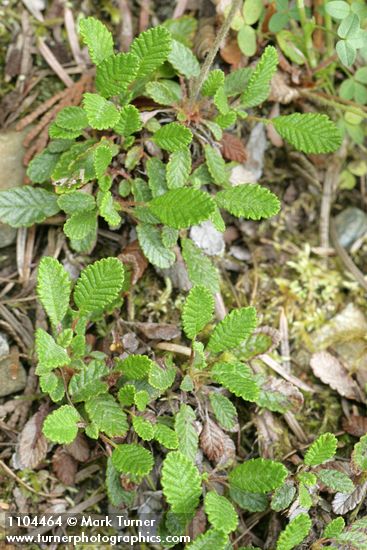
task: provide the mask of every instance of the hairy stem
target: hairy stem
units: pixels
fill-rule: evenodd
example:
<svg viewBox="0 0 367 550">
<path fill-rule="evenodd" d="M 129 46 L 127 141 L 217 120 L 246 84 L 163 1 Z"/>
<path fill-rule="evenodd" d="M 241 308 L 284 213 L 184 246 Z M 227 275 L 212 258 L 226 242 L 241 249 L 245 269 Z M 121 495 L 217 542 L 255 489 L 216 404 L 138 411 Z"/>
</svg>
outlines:
<svg viewBox="0 0 367 550">
<path fill-rule="evenodd" d="M 192 105 L 197 99 L 201 89 L 207 77 L 221 44 L 227 33 L 230 27 L 230 25 L 236 13 L 242 4 L 242 0 L 233 0 L 230 10 L 217 35 L 214 43 L 207 55 L 201 68 L 200 73 L 194 82 L 190 96 L 190 104 Z"/>
</svg>

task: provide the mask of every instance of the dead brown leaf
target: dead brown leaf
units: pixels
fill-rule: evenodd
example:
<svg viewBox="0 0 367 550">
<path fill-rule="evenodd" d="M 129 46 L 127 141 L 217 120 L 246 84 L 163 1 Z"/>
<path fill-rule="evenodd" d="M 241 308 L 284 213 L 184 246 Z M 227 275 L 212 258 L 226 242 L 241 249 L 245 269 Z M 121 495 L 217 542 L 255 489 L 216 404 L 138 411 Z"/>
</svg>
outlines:
<svg viewBox="0 0 367 550">
<path fill-rule="evenodd" d="M 180 336 L 181 332 L 179 328 L 176 325 L 163 323 L 146 323 L 138 322 L 133 324 L 146 338 L 154 340 L 172 340 Z"/>
<path fill-rule="evenodd" d="M 78 462 L 85 462 L 89 459 L 90 451 L 88 443 L 86 437 L 82 433 L 78 433 L 77 437 L 75 438 L 73 442 L 65 447 L 66 451 Z"/>
<path fill-rule="evenodd" d="M 132 271 L 131 283 L 134 284 L 142 277 L 148 265 L 148 261 L 143 254 L 139 245 L 139 242 L 136 240 L 127 245 L 122 252 L 118 257 L 121 262 L 131 267 Z"/>
<path fill-rule="evenodd" d="M 220 54 L 223 60 L 234 68 L 238 68 L 239 65 L 242 59 L 242 53 L 240 49 L 236 38 L 231 38 L 226 41 L 224 46 L 220 50 Z"/>
<path fill-rule="evenodd" d="M 320 378 L 323 383 L 328 385 L 342 396 L 351 399 L 364 402 L 358 385 L 350 376 L 348 372 L 336 357 L 325 351 L 313 353 L 310 364 L 314 374 L 316 377 Z"/>
<path fill-rule="evenodd" d="M 204 511 L 203 506 L 196 511 L 196 512 L 194 517 L 190 523 L 188 527 L 188 534 L 191 540 L 193 540 L 200 535 L 205 532 L 207 522 L 206 515 Z"/>
<path fill-rule="evenodd" d="M 273 77 L 271 83 L 271 89 L 270 93 L 269 100 L 283 104 L 289 104 L 300 96 L 298 89 L 293 88 L 286 83 L 286 78 L 284 73 L 277 71 Z"/>
<path fill-rule="evenodd" d="M 366 482 L 361 485 L 357 487 L 351 494 L 336 493 L 332 503 L 332 508 L 334 513 L 340 515 L 344 515 L 348 512 L 354 509 L 362 500 L 366 496 L 367 482 Z"/>
<path fill-rule="evenodd" d="M 241 164 L 246 161 L 247 157 L 246 149 L 244 144 L 241 139 L 234 135 L 226 132 L 223 135 L 221 142 L 222 148 L 222 153 L 225 159 L 236 162 L 241 163 Z"/>
<path fill-rule="evenodd" d="M 232 440 L 215 422 L 208 418 L 205 422 L 203 429 L 200 435 L 200 445 L 205 455 L 216 464 L 225 464 L 235 459 L 235 446 Z"/>
<path fill-rule="evenodd" d="M 41 427 L 43 415 L 38 412 L 28 420 L 19 436 L 18 448 L 17 451 L 19 458 L 19 462 L 22 468 L 26 468 L 33 469 L 39 465 L 46 456 L 48 445 L 46 440 L 41 431 Z"/>
<path fill-rule="evenodd" d="M 348 418 L 343 418 L 342 422 L 342 426 L 344 431 L 356 437 L 361 437 L 367 433 L 367 417 L 355 415 L 352 415 Z"/>
<path fill-rule="evenodd" d="M 69 486 L 73 486 L 75 483 L 75 477 L 77 470 L 77 463 L 75 459 L 62 447 L 58 447 L 55 452 L 52 458 L 52 467 L 54 472 L 56 476 L 64 485 Z"/>
</svg>

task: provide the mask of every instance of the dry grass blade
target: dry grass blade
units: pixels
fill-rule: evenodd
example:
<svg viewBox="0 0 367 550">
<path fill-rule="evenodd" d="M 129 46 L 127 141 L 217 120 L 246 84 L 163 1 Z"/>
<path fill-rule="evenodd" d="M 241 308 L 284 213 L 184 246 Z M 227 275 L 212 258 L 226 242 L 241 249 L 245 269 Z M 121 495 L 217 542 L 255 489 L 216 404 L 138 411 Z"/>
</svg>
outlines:
<svg viewBox="0 0 367 550">
<path fill-rule="evenodd" d="M 85 67 L 85 62 L 80 48 L 79 41 L 76 30 L 76 27 L 72 11 L 69 7 L 65 5 L 64 10 L 64 21 L 69 43 L 75 62 L 82 67 Z"/>
<path fill-rule="evenodd" d="M 42 56 L 51 68 L 57 75 L 60 79 L 67 87 L 71 87 L 74 83 L 60 63 L 58 61 L 52 52 L 41 37 L 38 42 L 38 48 Z"/>
</svg>

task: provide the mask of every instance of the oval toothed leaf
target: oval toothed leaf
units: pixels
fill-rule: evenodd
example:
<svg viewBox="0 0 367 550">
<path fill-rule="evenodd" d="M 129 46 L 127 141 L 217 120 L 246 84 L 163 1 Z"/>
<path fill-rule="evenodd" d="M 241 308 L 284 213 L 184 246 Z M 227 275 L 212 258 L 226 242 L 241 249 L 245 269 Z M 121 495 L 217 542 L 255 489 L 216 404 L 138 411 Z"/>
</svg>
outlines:
<svg viewBox="0 0 367 550">
<path fill-rule="evenodd" d="M 156 197 L 148 203 L 150 211 L 163 223 L 168 226 L 177 229 L 183 229 L 199 223 L 210 218 L 215 209 L 215 203 L 208 193 L 192 188 L 182 188 L 178 189 L 173 189 L 162 195 Z"/>
<path fill-rule="evenodd" d="M 194 339 L 201 330 L 209 323 L 212 318 L 214 310 L 214 299 L 210 291 L 201 286 L 194 286 L 185 301 L 182 314 L 182 319 L 184 330 L 188 338 Z"/>
<path fill-rule="evenodd" d="M 278 213 L 280 208 L 280 201 L 273 193 L 266 188 L 256 184 L 243 184 L 221 191 L 215 195 L 215 200 L 218 206 L 225 209 L 235 216 L 254 220 L 258 220 L 262 218 L 268 218 Z"/>
<path fill-rule="evenodd" d="M 74 301 L 82 313 L 90 313 L 101 310 L 115 300 L 118 296 L 121 290 L 124 280 L 124 271 L 122 263 L 117 258 L 108 258 L 97 261 L 83 270 L 77 282 L 74 292 Z"/>
</svg>

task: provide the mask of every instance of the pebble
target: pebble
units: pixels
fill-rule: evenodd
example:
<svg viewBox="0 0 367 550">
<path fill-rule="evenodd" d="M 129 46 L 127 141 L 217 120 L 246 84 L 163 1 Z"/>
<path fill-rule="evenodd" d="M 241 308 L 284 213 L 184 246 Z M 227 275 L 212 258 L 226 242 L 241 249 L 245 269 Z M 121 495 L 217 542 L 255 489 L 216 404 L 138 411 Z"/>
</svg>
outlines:
<svg viewBox="0 0 367 550">
<path fill-rule="evenodd" d="M 10 351 L 9 344 L 6 336 L 4 333 L 0 332 L 0 358 L 5 357 L 3 356 L 8 356 Z"/>
<path fill-rule="evenodd" d="M 367 216 L 365 212 L 355 207 L 348 207 L 335 217 L 335 222 L 336 232 L 339 243 L 346 248 L 350 247 L 353 243 L 367 232 Z"/>
<path fill-rule="evenodd" d="M 0 398 L 20 391 L 24 389 L 26 385 L 26 381 L 27 377 L 26 372 L 24 368 L 20 363 L 14 369 L 14 363 L 11 357 L 0 359 L 0 378 L 1 382 L 0 389 Z"/>
<path fill-rule="evenodd" d="M 27 131 L 17 132 L 13 130 L 6 130 L 0 133 L 0 191 L 4 191 L 22 185 L 25 174 L 25 168 L 23 164 L 24 149 L 22 145 L 22 142 Z M 0 224 L 0 249 L 15 243 L 17 230 L 4 224 Z"/>
</svg>

